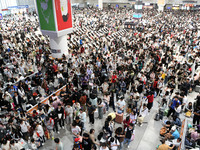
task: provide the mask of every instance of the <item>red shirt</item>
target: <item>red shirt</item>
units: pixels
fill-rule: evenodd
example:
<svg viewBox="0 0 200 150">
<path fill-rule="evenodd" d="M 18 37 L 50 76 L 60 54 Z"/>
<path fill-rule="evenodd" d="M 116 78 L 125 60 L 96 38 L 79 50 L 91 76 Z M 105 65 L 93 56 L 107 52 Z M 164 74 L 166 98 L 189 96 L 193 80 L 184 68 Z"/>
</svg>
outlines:
<svg viewBox="0 0 200 150">
<path fill-rule="evenodd" d="M 112 79 L 111 82 L 114 83 L 116 82 L 117 76 L 116 75 L 112 75 Z"/>
<path fill-rule="evenodd" d="M 157 82 L 159 81 L 154 81 L 153 88 L 157 88 Z"/>
<path fill-rule="evenodd" d="M 123 120 L 124 128 L 125 130 L 128 126 L 129 128 L 129 125 L 131 122 L 130 118 L 129 121 L 126 121 L 126 119 Z"/>
<path fill-rule="evenodd" d="M 149 103 L 153 103 L 154 97 L 153 93 L 152 95 L 147 96 L 148 102 Z"/>
</svg>

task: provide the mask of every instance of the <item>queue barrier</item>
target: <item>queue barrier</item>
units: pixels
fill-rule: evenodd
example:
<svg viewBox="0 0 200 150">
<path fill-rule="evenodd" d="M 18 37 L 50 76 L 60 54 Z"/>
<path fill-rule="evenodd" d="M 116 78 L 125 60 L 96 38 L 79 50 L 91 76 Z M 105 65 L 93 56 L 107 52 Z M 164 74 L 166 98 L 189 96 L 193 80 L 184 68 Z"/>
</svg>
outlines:
<svg viewBox="0 0 200 150">
<path fill-rule="evenodd" d="M 66 90 L 66 85 L 64 86 L 53 93 L 43 100 L 42 101 L 41 103 L 44 104 L 48 104 L 48 101 L 51 96 L 55 94 L 56 94 L 56 96 L 60 95 L 60 93 L 63 89 Z M 38 108 L 38 104 L 36 104 L 36 105 L 29 109 L 27 112 L 28 113 L 32 114 L 34 110 L 37 110 Z"/>
<path fill-rule="evenodd" d="M 1 90 L 4 91 L 7 87 L 7 85 L 11 85 L 9 86 L 14 85 L 15 85 L 19 83 L 21 81 L 23 81 L 27 79 L 27 78 L 31 78 L 37 74 L 39 72 L 34 72 L 34 73 L 29 75 L 29 76 L 24 77 L 24 79 L 22 79 L 16 82 L 11 84 L 7 83 L 5 84 L 6 86 Z"/>
<path fill-rule="evenodd" d="M 187 130 L 187 121 L 188 123 L 187 119 L 184 119 L 182 122 L 181 130 L 180 135 L 181 140 L 182 138 L 180 146 L 179 145 L 178 150 L 185 150 L 185 137 Z"/>
</svg>

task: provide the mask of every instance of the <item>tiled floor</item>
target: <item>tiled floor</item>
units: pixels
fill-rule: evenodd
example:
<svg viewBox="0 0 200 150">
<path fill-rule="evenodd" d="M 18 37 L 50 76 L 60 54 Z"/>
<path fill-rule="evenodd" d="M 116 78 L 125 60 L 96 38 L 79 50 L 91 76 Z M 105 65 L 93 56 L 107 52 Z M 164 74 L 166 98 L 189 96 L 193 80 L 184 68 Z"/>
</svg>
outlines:
<svg viewBox="0 0 200 150">
<path fill-rule="evenodd" d="M 149 115 L 145 118 L 145 122 L 142 127 L 136 126 L 135 131 L 136 137 L 135 135 L 135 139 L 132 143 L 131 141 L 130 148 L 128 149 L 135 150 L 155 150 L 156 147 L 159 143 L 160 145 L 160 138 L 159 133 L 160 129 L 162 126 L 162 122 L 160 121 L 155 121 L 154 118 L 155 115 L 158 107 L 157 98 L 156 98 L 154 102 L 154 105 Z M 60 134 L 55 134 L 55 137 L 60 137 L 62 142 L 63 142 L 65 150 L 69 150 L 71 149 L 73 144 L 72 139 L 72 135 L 71 135 L 69 127 L 66 127 L 66 129 L 60 129 Z M 86 127 L 86 131 L 89 131 L 89 129 L 94 128 L 96 131 L 96 137 L 99 131 L 101 130 L 105 120 L 106 116 L 106 114 L 105 114 L 103 119 L 95 119 L 95 123 L 93 127 L 87 124 Z M 52 140 L 48 140 L 45 144 L 43 148 L 40 149 L 43 150 L 51 150 L 55 149 L 55 145 L 53 141 Z M 194 92 L 188 95 L 188 101 L 192 101 L 193 102 L 196 97 L 198 93 Z M 116 127 L 120 126 L 121 125 L 116 123 L 115 126 Z M 184 117 L 183 113 L 180 117 L 183 119 Z M 111 107 L 109 111 L 113 111 Z M 191 122 L 192 120 L 190 117 L 189 121 Z M 124 145 L 124 150 L 127 149 Z"/>
</svg>

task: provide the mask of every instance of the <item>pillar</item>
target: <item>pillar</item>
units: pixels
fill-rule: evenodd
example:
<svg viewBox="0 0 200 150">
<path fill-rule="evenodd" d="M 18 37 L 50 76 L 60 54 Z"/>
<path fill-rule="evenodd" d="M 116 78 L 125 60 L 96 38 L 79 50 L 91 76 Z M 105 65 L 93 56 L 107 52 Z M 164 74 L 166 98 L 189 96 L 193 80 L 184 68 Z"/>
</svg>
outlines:
<svg viewBox="0 0 200 150">
<path fill-rule="evenodd" d="M 63 54 L 68 55 L 68 51 L 67 38 L 66 36 L 62 36 L 54 38 L 50 37 L 50 46 L 52 54 L 52 57 L 55 58 L 62 58 Z"/>
<path fill-rule="evenodd" d="M 164 11 L 164 7 L 166 3 L 166 1 L 164 0 L 158 0 L 157 3 L 159 12 L 160 11 Z"/>
<path fill-rule="evenodd" d="M 98 6 L 101 11 L 103 8 L 103 0 L 98 0 Z"/>
<path fill-rule="evenodd" d="M 166 5 L 158 5 L 158 10 L 160 11 L 164 11 L 164 6 Z"/>
</svg>

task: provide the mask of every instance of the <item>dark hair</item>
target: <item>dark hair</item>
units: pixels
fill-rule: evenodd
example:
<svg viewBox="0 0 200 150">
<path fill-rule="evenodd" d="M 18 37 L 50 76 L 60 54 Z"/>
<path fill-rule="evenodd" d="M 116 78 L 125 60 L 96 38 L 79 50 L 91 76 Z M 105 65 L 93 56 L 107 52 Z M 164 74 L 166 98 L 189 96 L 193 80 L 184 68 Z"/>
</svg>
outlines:
<svg viewBox="0 0 200 150">
<path fill-rule="evenodd" d="M 79 120 L 80 119 L 79 116 L 76 116 L 75 120 Z"/>
<path fill-rule="evenodd" d="M 32 143 L 36 141 L 32 138 L 31 141 Z"/>
<path fill-rule="evenodd" d="M 110 139 L 110 142 L 114 142 L 114 138 L 112 136 Z"/>
<path fill-rule="evenodd" d="M 94 130 L 95 129 L 90 129 L 90 134 L 92 134 Z"/>
<path fill-rule="evenodd" d="M 10 144 L 14 144 L 16 142 L 12 139 L 10 142 Z"/>
<path fill-rule="evenodd" d="M 135 124 L 131 123 L 128 125 L 133 127 L 134 125 Z"/>
<path fill-rule="evenodd" d="M 89 134 L 87 133 L 83 133 L 83 137 L 89 137 Z"/>
<path fill-rule="evenodd" d="M 59 143 L 60 141 L 60 139 L 59 138 L 55 138 L 54 141 L 55 143 Z"/>
<path fill-rule="evenodd" d="M 129 121 L 130 120 L 130 116 L 127 116 L 126 119 L 126 121 Z"/>
<path fill-rule="evenodd" d="M 163 144 L 165 144 L 165 139 L 162 139 L 161 142 Z"/>
<path fill-rule="evenodd" d="M 76 126 L 76 123 L 74 122 L 73 121 L 72 126 Z"/>
</svg>

